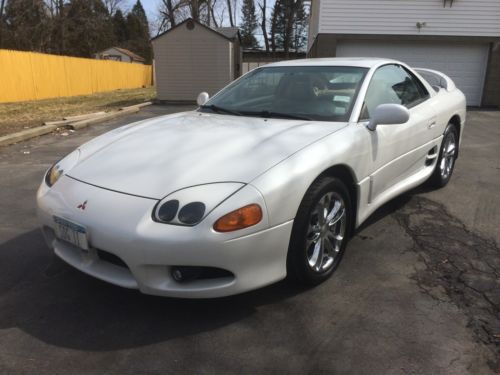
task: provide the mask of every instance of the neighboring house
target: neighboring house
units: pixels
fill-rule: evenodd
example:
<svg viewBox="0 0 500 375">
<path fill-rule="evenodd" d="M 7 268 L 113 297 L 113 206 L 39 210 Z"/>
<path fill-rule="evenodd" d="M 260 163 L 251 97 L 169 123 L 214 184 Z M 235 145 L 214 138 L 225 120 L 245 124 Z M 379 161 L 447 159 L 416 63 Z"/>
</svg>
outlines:
<svg viewBox="0 0 500 375">
<path fill-rule="evenodd" d="M 412 66 L 439 70 L 450 76 L 466 95 L 469 106 L 500 106 L 500 0 L 387 0 L 381 1 L 359 0 L 312 0 L 309 33 L 308 57 L 347 56 L 389 57 L 403 61 Z"/>
<path fill-rule="evenodd" d="M 145 64 L 145 59 L 138 55 L 126 49 L 118 47 L 111 47 L 103 51 L 96 53 L 94 56 L 96 59 L 117 61 L 135 63 Z"/>
<path fill-rule="evenodd" d="M 206 26 L 192 19 L 188 19 L 176 26 L 152 39 L 155 58 L 155 78 L 158 100 L 170 102 L 191 102 L 195 101 L 199 93 L 205 91 L 212 95 L 236 78 L 241 74 L 241 53 L 238 29 L 226 27 L 215 29 Z"/>
</svg>

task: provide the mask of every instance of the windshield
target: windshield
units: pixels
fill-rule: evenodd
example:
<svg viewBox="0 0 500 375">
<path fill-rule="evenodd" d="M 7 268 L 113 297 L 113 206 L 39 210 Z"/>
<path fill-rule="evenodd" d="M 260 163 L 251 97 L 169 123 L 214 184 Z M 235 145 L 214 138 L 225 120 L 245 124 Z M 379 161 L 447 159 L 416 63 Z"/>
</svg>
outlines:
<svg viewBox="0 0 500 375">
<path fill-rule="evenodd" d="M 368 69 L 357 67 L 329 66 L 285 66 L 281 67 L 265 67 L 256 69 L 228 86 L 199 109 L 203 111 L 209 111 L 223 114 L 304 119 L 305 120 L 334 121 L 348 121 L 359 89 Z"/>
</svg>

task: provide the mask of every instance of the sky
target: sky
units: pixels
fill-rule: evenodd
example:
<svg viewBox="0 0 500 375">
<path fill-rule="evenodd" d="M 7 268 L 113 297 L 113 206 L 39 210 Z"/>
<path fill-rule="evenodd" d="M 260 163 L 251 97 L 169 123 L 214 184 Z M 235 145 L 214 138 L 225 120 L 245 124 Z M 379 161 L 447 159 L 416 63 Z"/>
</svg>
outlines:
<svg viewBox="0 0 500 375">
<path fill-rule="evenodd" d="M 141 0 L 141 2 L 147 14 L 149 20 L 156 18 L 158 8 L 158 4 L 159 0 Z M 130 8 L 135 4 L 136 0 L 127 0 L 128 4 L 127 4 Z"/>
<path fill-rule="evenodd" d="M 156 20 L 158 15 L 158 10 L 161 0 L 140 0 L 147 14 L 148 20 L 151 22 Z M 125 0 L 123 8 L 127 10 L 131 9 L 134 4 L 135 4 L 136 0 Z M 274 0 L 268 0 L 268 9 L 274 4 Z M 237 12 L 237 20 L 239 17 L 239 12 Z"/>
</svg>

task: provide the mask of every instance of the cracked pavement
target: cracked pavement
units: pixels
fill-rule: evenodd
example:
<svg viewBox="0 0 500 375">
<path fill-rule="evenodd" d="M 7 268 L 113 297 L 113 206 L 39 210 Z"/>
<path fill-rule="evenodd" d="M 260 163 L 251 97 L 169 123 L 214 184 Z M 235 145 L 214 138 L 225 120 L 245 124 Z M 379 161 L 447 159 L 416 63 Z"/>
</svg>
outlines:
<svg viewBox="0 0 500 375">
<path fill-rule="evenodd" d="M 283 282 L 243 295 L 215 300 L 189 301 L 146 296 L 98 281 L 73 269 L 57 259 L 44 245 L 35 217 L 35 193 L 45 170 L 56 160 L 87 140 L 110 129 L 132 121 L 180 110 L 176 107 L 152 106 L 126 118 L 95 126 L 68 135 L 52 134 L 0 149 L 0 373 L 77 373 L 250 373 L 463 374 L 487 374 L 499 372 L 499 340 L 500 207 L 500 112 L 470 112 L 460 156 L 450 183 L 446 188 L 434 191 L 421 187 L 393 200 L 374 213 L 351 240 L 342 263 L 333 278 L 313 289 L 298 289 Z"/>
</svg>

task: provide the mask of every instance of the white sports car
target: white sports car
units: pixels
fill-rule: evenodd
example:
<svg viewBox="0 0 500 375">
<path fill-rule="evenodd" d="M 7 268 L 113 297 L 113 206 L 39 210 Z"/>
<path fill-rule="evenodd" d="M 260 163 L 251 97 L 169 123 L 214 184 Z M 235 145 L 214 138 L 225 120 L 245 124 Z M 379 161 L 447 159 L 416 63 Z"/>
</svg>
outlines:
<svg viewBox="0 0 500 375">
<path fill-rule="evenodd" d="M 395 196 L 426 181 L 437 187 L 447 185 L 453 171 L 466 116 L 466 98 L 443 73 L 422 69 L 413 69 L 400 62 L 384 59 L 337 59 L 332 58 L 288 61 L 255 69 L 229 85 L 209 100 L 206 93 L 199 94 L 197 110 L 149 119 L 113 130 L 79 147 L 48 170 L 37 194 L 39 218 L 47 244 L 67 263 L 92 276 L 120 286 L 155 295 L 196 298 L 224 296 L 243 292 L 270 284 L 289 276 L 303 283 L 316 284 L 328 279 L 341 261 L 349 236 L 374 210 Z"/>
</svg>

